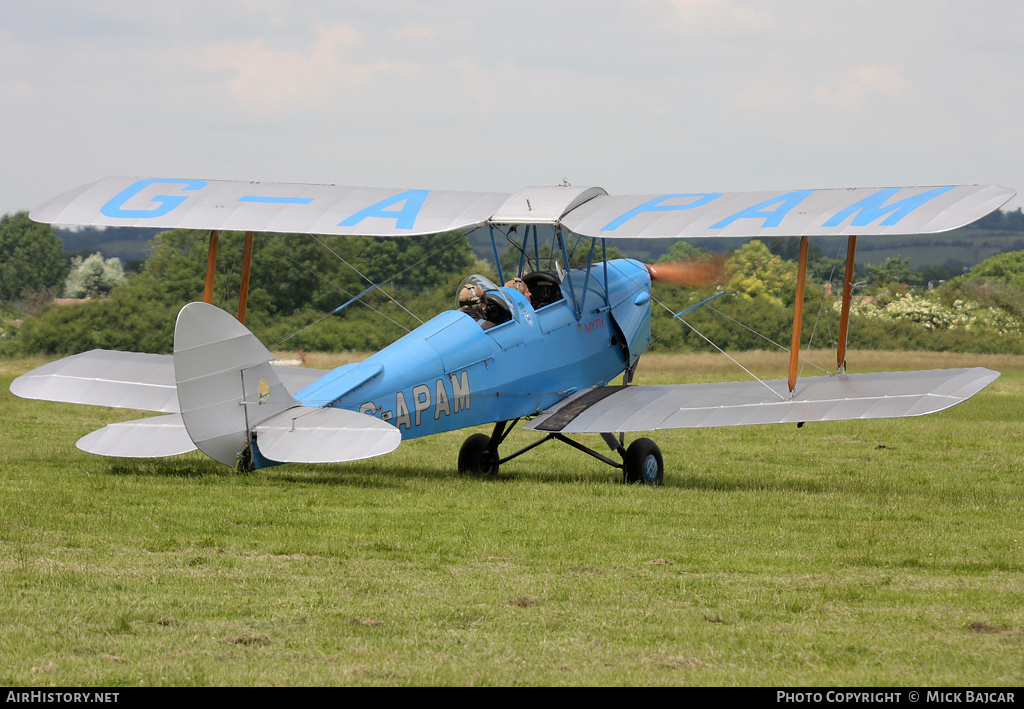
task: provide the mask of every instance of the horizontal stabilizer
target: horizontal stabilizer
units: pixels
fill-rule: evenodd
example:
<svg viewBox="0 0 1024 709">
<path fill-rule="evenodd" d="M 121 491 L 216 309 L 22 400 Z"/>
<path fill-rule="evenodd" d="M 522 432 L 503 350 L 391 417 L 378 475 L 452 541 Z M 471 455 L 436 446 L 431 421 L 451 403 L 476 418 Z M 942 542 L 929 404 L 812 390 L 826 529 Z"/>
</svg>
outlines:
<svg viewBox="0 0 1024 709">
<path fill-rule="evenodd" d="M 168 355 L 123 352 L 98 349 L 60 359 L 37 368 L 15 379 L 10 388 L 12 393 L 23 398 L 163 412 L 176 412 L 178 408 L 172 358 Z"/>
<path fill-rule="evenodd" d="M 127 458 L 151 458 L 173 456 L 197 450 L 186 430 L 180 415 L 176 413 L 137 420 L 110 424 L 81 438 L 76 444 L 79 449 L 96 455 Z"/>
<path fill-rule="evenodd" d="M 95 349 L 48 363 L 15 379 L 10 386 L 11 393 L 23 398 L 171 413 L 179 411 L 172 355 L 164 355 Z M 282 366 L 274 369 L 287 390 L 294 394 L 326 374 L 327 370 Z"/>
<path fill-rule="evenodd" d="M 282 412 L 256 426 L 256 441 L 260 454 L 270 460 L 285 463 L 319 463 L 352 461 L 382 455 L 395 449 L 401 443 L 401 435 L 397 428 L 369 415 L 336 408 L 321 408 L 298 406 Z"/>
<path fill-rule="evenodd" d="M 630 432 L 690 428 L 916 416 L 937 412 L 959 403 L 979 392 L 999 376 L 998 372 L 982 368 L 876 373 L 808 377 L 798 380 L 795 394 L 790 397 L 786 380 L 728 382 L 702 384 L 608 387 L 591 389 L 563 402 L 556 408 L 536 418 L 525 429 L 566 433 Z"/>
</svg>

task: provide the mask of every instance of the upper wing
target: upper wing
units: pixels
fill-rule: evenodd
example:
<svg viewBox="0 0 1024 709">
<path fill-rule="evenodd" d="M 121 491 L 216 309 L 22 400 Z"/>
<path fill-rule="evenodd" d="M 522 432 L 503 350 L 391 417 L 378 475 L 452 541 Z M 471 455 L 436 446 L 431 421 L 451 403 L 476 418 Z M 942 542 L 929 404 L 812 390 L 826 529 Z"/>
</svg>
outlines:
<svg viewBox="0 0 1024 709">
<path fill-rule="evenodd" d="M 688 193 L 613 197 L 598 187 L 527 187 L 513 194 L 434 190 L 343 187 L 338 186 L 179 179 L 113 177 L 72 190 L 45 203 L 29 214 L 35 221 L 58 224 L 235 230 L 262 232 L 399 236 L 438 233 L 492 224 L 539 224 L 560 226 L 583 236 L 599 238 L 670 238 L 909 234 L 941 232 L 969 224 L 1005 204 L 1016 192 L 999 186 L 962 186 L 793 190 L 788 192 Z"/>
<path fill-rule="evenodd" d="M 1003 205 L 1016 194 L 1013 190 L 997 186 L 945 186 L 937 187 L 822 189 L 781 192 L 720 193 L 716 192 L 633 196 L 599 196 L 572 210 L 562 220 L 563 226 L 577 234 L 590 237 L 675 238 L 917 234 L 942 232 L 972 223 Z"/>
<path fill-rule="evenodd" d="M 445 232 L 482 225 L 510 196 L 502 193 L 348 187 L 328 185 L 127 177 L 110 177 L 62 194 L 31 211 L 30 217 L 37 222 L 60 224 L 232 230 L 262 232 L 404 236 Z"/>
<path fill-rule="evenodd" d="M 669 429 L 918 416 L 939 411 L 966 400 L 1000 376 L 998 372 L 982 368 L 819 376 L 800 379 L 795 394 L 790 398 L 786 380 L 730 382 L 703 384 L 608 387 L 591 389 L 565 401 L 531 421 L 525 429 L 570 433 L 595 433 L 647 431 Z"/>
</svg>

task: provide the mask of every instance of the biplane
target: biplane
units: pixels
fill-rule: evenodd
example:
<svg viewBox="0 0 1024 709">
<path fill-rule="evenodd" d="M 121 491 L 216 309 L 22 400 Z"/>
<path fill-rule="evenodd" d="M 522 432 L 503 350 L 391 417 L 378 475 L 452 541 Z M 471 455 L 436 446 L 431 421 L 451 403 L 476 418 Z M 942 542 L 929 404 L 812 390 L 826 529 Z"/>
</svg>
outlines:
<svg viewBox="0 0 1024 709">
<path fill-rule="evenodd" d="M 564 442 L 622 471 L 624 481 L 661 484 L 665 465 L 658 446 L 648 437 L 625 443 L 625 435 L 666 429 L 915 416 L 940 411 L 975 395 L 1000 375 L 985 368 L 856 374 L 846 372 L 845 356 L 857 236 L 937 233 L 969 224 L 1006 203 L 1016 193 L 999 185 L 795 190 L 780 192 L 702 192 L 613 197 L 600 187 L 544 186 L 503 193 L 155 178 L 107 178 L 56 197 L 29 213 L 35 221 L 56 224 L 203 229 L 211 231 L 205 301 L 186 304 L 177 317 L 172 355 L 93 350 L 49 363 L 14 380 L 10 391 L 21 397 L 160 412 L 159 416 L 111 424 L 78 440 L 78 448 L 98 455 L 133 458 L 173 456 L 197 449 L 219 462 L 248 470 L 284 463 L 322 463 L 351 461 L 389 453 L 403 440 L 480 425 L 493 425 L 491 432 L 470 434 L 459 451 L 458 468 L 465 472 L 496 473 L 500 465 L 547 441 Z M 489 228 L 500 283 L 478 276 L 467 278 L 487 307 L 488 330 L 461 309 L 442 312 L 367 359 L 329 371 L 271 366 L 274 357 L 243 324 L 253 235 L 267 232 L 390 237 L 441 233 Z M 658 270 L 633 259 L 606 259 L 606 240 L 646 238 L 801 238 L 789 379 L 650 386 L 631 383 L 639 360 L 651 341 L 651 284 Z M 849 237 L 835 373 L 798 378 L 801 315 L 809 236 Z M 246 232 L 242 295 L 237 318 L 211 304 L 218 237 L 224 229 Z M 502 274 L 495 230 L 517 244 L 522 256 L 516 274 Z M 503 455 L 500 446 L 518 422 L 540 437 L 523 449 Z M 568 234 L 588 241 L 587 265 L 570 268 L 565 246 Z M 555 260 L 550 268 L 539 268 L 538 229 L 553 234 Z M 610 450 L 602 453 L 572 437 L 598 433 Z M 506 275 L 523 278 L 527 289 L 501 287 Z"/>
</svg>

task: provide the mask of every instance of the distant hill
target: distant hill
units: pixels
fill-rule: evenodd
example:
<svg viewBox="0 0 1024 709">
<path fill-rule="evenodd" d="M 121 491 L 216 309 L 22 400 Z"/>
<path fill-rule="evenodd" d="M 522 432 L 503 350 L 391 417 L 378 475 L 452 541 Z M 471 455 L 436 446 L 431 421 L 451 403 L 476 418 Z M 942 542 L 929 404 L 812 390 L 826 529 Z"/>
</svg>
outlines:
<svg viewBox="0 0 1024 709">
<path fill-rule="evenodd" d="M 957 269 L 972 266 L 993 255 L 1009 251 L 1024 250 L 1024 216 L 1019 209 L 1011 212 L 997 211 L 967 227 L 940 234 L 891 237 L 866 237 L 858 241 L 857 260 L 859 264 L 883 265 L 886 259 L 892 257 L 909 258 L 911 267 L 919 270 L 938 265 Z M 161 229 L 129 227 L 119 228 L 83 227 L 79 228 L 58 228 L 57 232 L 67 252 L 98 251 L 107 257 L 118 257 L 127 265 L 143 261 L 148 256 L 149 242 Z M 608 244 L 641 261 L 654 263 L 675 241 L 671 239 L 609 239 Z M 470 233 L 470 240 L 477 258 L 493 262 L 493 252 L 488 228 L 479 228 Z M 738 248 L 744 241 L 725 238 L 691 239 L 693 244 L 714 252 L 724 252 Z M 822 248 L 822 255 L 841 258 L 845 255 L 846 238 L 825 237 L 812 240 Z M 500 253 L 507 247 L 503 234 L 495 230 Z M 541 242 L 553 236 L 553 229 L 541 229 Z"/>
<path fill-rule="evenodd" d="M 56 227 L 56 233 L 63 243 L 64 250 L 70 253 L 89 251 L 102 253 L 107 258 L 116 257 L 126 264 L 144 261 L 149 255 L 149 243 L 156 234 L 161 233 L 162 229 L 131 227 L 91 227 Z"/>
</svg>

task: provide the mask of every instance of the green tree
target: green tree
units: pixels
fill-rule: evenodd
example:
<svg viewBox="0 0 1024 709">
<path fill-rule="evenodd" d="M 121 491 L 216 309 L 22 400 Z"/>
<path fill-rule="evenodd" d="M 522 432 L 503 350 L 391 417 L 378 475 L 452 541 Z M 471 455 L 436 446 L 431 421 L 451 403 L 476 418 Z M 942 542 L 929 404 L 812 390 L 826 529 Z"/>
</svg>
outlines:
<svg viewBox="0 0 1024 709">
<path fill-rule="evenodd" d="M 1009 283 L 1024 291 L 1024 251 L 1014 251 L 995 255 L 984 260 L 970 269 L 967 279 L 972 280 L 983 279 L 1003 283 Z"/>
<path fill-rule="evenodd" d="M 729 275 L 728 288 L 748 300 L 763 299 L 769 304 L 780 306 L 792 300 L 796 279 L 796 265 L 771 253 L 762 241 L 754 240 L 749 242 L 735 252 L 728 262 L 727 268 Z"/>
<path fill-rule="evenodd" d="M 28 293 L 59 287 L 67 274 L 68 264 L 61 243 L 51 225 L 39 224 L 30 220 L 26 211 L 0 217 L 0 301 L 9 301 Z"/>
<path fill-rule="evenodd" d="M 688 260 L 708 258 L 712 257 L 714 254 L 708 250 L 694 246 L 688 242 L 681 240 L 671 245 L 667 251 L 655 262 L 659 263 L 672 262 L 682 260 Z"/>
<path fill-rule="evenodd" d="M 350 260 L 373 283 L 391 283 L 420 290 L 434 287 L 452 275 L 460 273 L 464 275 L 476 260 L 467 236 L 459 233 L 444 233 L 422 236 L 381 238 L 353 237 L 350 245 L 356 257 Z"/>
<path fill-rule="evenodd" d="M 94 253 L 83 259 L 80 255 L 72 258 L 70 271 L 64 285 L 64 296 L 68 298 L 80 298 L 102 296 L 109 294 L 113 288 L 125 281 L 125 276 L 123 268 L 119 259 L 115 257 L 104 260 L 101 253 Z"/>
<path fill-rule="evenodd" d="M 880 287 L 891 285 L 922 285 L 922 277 L 920 273 L 910 268 L 910 258 L 903 259 L 899 257 L 887 257 L 883 266 L 868 265 L 867 269 L 869 280 L 873 286 Z"/>
<path fill-rule="evenodd" d="M 524 264 L 524 272 L 553 269 L 554 261 L 565 267 L 563 255 L 558 247 L 549 243 L 542 243 L 535 253 L 531 239 L 527 247 L 527 257 Z M 591 257 L 591 239 L 581 239 L 566 249 L 571 267 L 585 268 Z M 518 247 L 505 249 L 500 258 L 503 273 L 506 279 L 512 278 L 517 274 L 522 256 L 522 251 Z M 607 246 L 607 260 L 625 258 L 625 254 L 619 249 L 613 246 Z M 593 254 L 594 263 L 604 260 L 605 256 L 600 244 L 596 244 Z"/>
</svg>

